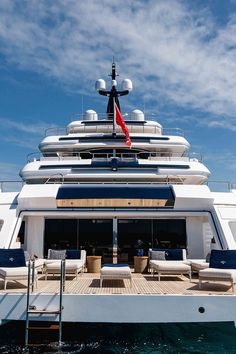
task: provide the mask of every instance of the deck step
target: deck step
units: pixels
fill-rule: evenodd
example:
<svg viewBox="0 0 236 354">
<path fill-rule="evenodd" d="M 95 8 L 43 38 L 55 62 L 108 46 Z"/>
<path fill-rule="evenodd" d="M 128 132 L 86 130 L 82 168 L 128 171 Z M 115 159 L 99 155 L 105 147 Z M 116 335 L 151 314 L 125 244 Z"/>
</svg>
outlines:
<svg viewBox="0 0 236 354">
<path fill-rule="evenodd" d="M 60 312 L 60 310 L 56 309 L 58 310 L 54 310 L 40 309 L 32 309 L 27 312 L 30 314 L 59 314 Z"/>
<path fill-rule="evenodd" d="M 44 326 L 43 325 L 39 325 L 33 326 L 28 327 L 28 329 L 37 330 L 57 330 L 59 329 L 59 325 L 57 324 L 52 324 L 48 325 L 48 324 Z"/>
</svg>

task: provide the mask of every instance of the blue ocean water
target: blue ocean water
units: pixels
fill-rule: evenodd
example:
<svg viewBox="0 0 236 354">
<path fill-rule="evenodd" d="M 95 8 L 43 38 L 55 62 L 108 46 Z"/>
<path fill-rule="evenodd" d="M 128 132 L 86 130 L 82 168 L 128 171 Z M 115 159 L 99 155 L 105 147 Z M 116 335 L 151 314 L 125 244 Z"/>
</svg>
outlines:
<svg viewBox="0 0 236 354">
<path fill-rule="evenodd" d="M 60 350 L 55 344 L 51 337 L 51 343 L 47 343 L 48 334 L 43 336 L 40 340 L 41 346 L 26 348 L 24 345 L 24 323 L 10 322 L 0 327 L 0 354 L 35 353 L 105 353 L 103 354 L 139 353 L 143 354 L 150 353 L 171 353 L 178 354 L 196 353 L 194 354 L 236 353 L 236 330 L 233 323 L 190 324 L 134 324 L 130 325 L 126 324 L 63 324 L 63 344 Z M 39 340 L 39 334 L 35 335 Z M 54 341 L 57 336 L 54 335 Z"/>
</svg>

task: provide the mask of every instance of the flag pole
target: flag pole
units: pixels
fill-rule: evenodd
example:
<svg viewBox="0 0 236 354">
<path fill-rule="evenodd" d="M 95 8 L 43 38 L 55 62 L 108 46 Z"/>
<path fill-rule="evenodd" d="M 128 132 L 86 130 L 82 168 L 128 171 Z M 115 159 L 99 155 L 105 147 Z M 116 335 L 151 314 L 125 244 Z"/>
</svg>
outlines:
<svg viewBox="0 0 236 354">
<path fill-rule="evenodd" d="M 116 119 L 116 112 L 115 101 L 115 97 L 113 97 L 113 112 L 114 110 L 113 117 L 113 136 L 117 135 L 116 134 L 116 125 L 115 127 Z"/>
<path fill-rule="evenodd" d="M 113 132 L 112 134 L 114 138 L 116 135 L 116 129 L 115 125 L 116 121 L 116 112 L 115 101 L 115 97 L 113 97 Z M 113 149 L 113 157 L 117 156 L 116 155 L 116 151 L 117 150 Z"/>
</svg>

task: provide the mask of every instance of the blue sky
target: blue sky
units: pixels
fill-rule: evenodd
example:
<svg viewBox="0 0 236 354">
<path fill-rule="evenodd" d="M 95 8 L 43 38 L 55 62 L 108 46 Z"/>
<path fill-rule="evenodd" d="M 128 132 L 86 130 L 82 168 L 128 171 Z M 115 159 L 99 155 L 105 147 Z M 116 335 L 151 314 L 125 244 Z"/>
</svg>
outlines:
<svg viewBox="0 0 236 354">
<path fill-rule="evenodd" d="M 115 57 L 120 79 L 129 78 L 133 80 L 134 90 L 130 95 L 121 98 L 122 112 L 128 112 L 136 108 L 143 110 L 148 114 L 157 113 L 159 122 L 165 127 L 178 127 L 183 129 L 187 138 L 192 146 L 190 151 L 202 154 L 204 162 L 212 172 L 211 180 L 222 179 L 236 181 L 236 0 L 121 0 L 117 1 L 99 0 L 80 1 L 74 0 L 0 0 L 0 180 L 11 179 L 19 179 L 18 172 L 25 163 L 27 154 L 36 151 L 45 129 L 49 127 L 68 125 L 72 115 L 92 108 L 99 112 L 104 112 L 106 108 L 106 99 L 98 95 L 94 89 L 95 80 L 99 78 L 109 79 L 107 75 L 110 71 L 112 58 Z"/>
</svg>

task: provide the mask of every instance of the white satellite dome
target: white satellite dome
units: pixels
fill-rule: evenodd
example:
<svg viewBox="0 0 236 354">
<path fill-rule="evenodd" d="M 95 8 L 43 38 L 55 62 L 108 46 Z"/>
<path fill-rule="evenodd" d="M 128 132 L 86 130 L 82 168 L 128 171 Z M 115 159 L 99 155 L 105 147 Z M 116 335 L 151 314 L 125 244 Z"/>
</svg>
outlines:
<svg viewBox="0 0 236 354">
<path fill-rule="evenodd" d="M 124 79 L 122 82 L 122 89 L 125 90 L 132 91 L 133 87 L 132 82 L 130 79 Z"/>
<path fill-rule="evenodd" d="M 95 84 L 95 87 L 96 91 L 103 90 L 107 89 L 106 88 L 106 85 L 105 80 L 101 79 L 98 79 Z"/>
<path fill-rule="evenodd" d="M 144 113 L 140 110 L 136 109 L 132 111 L 131 114 L 131 120 L 138 121 L 144 121 Z"/>
<path fill-rule="evenodd" d="M 87 121 L 98 120 L 98 113 L 97 115 L 96 111 L 92 110 L 87 110 L 84 115 L 83 118 L 84 121 Z"/>
</svg>

